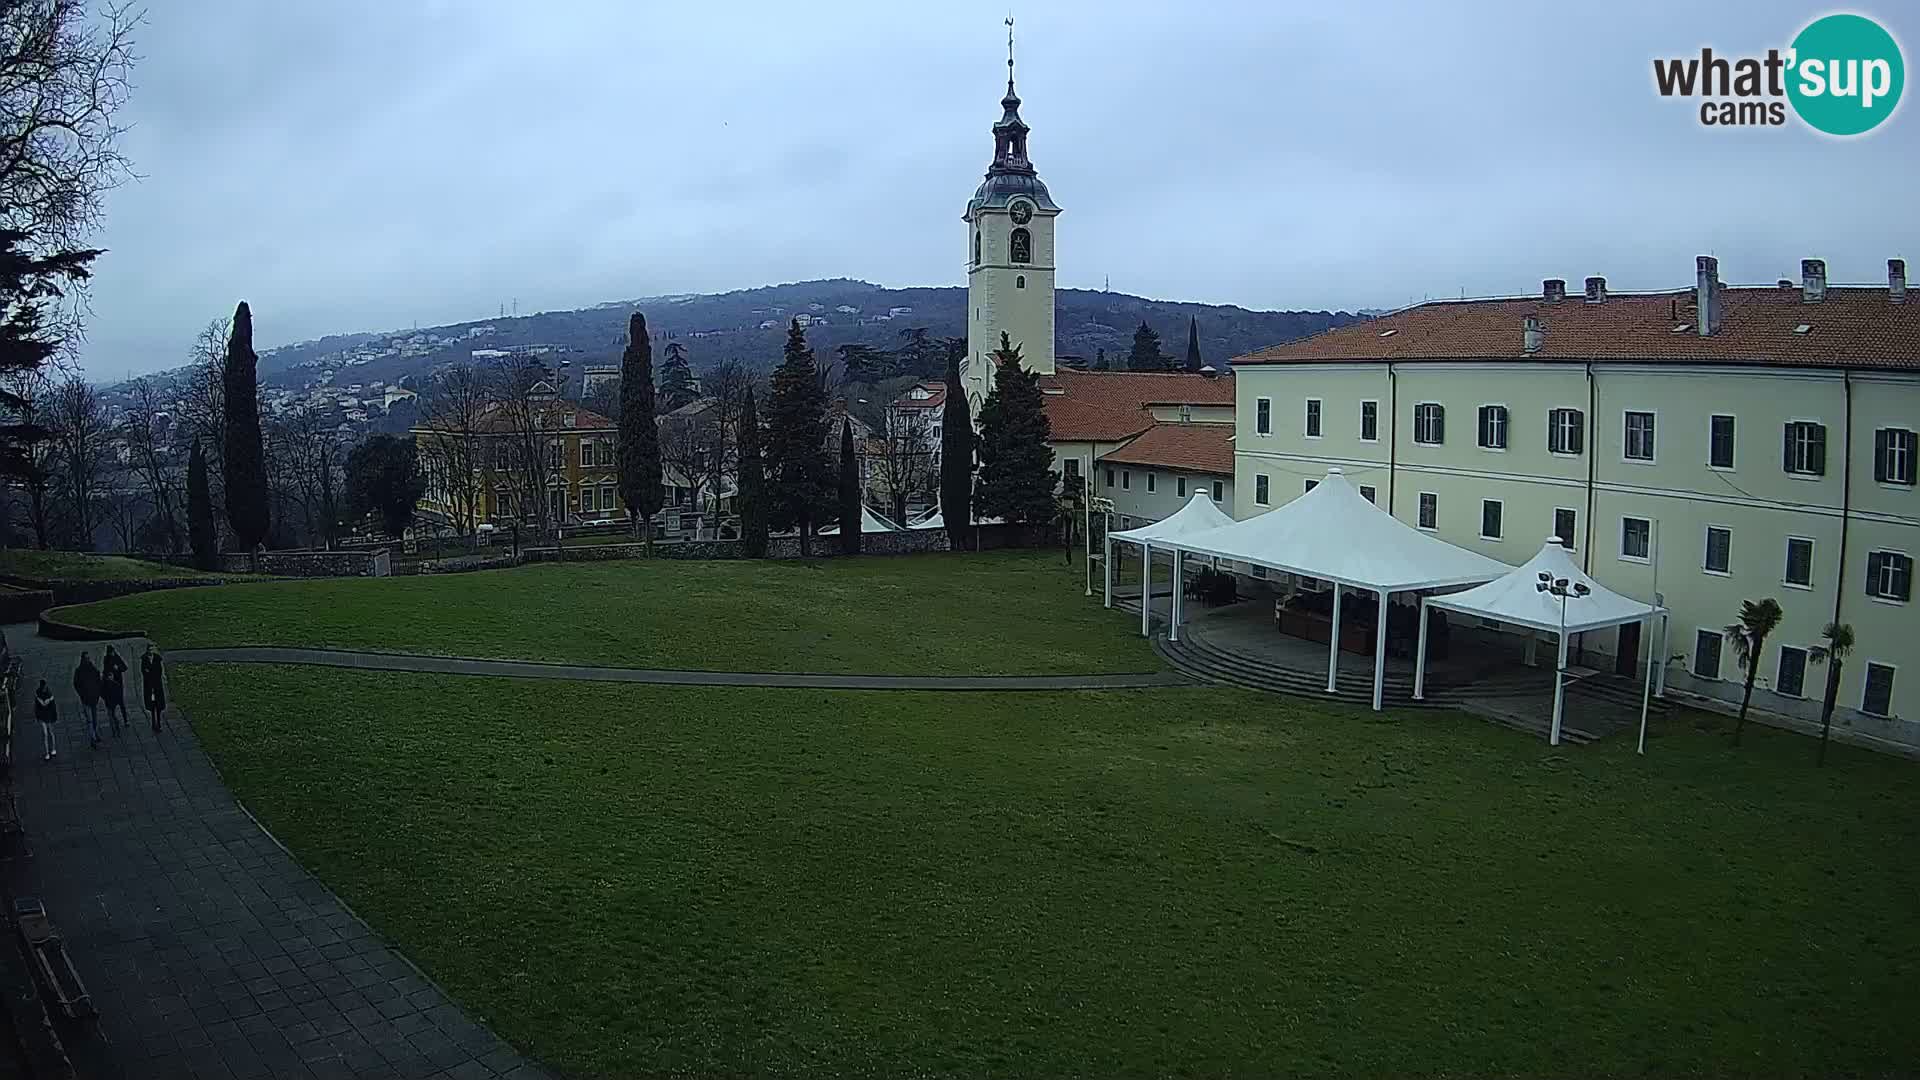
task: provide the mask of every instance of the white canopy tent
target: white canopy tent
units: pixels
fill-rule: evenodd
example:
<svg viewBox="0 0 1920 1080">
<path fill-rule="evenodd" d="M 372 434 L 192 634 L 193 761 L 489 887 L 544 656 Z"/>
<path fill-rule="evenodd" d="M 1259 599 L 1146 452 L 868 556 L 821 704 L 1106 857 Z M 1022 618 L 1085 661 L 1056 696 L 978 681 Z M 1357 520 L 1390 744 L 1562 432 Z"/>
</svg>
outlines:
<svg viewBox="0 0 1920 1080">
<path fill-rule="evenodd" d="M 1417 650 L 1414 699 L 1423 698 L 1427 638 L 1426 609 L 1435 607 L 1559 635 L 1550 745 L 1560 744 L 1569 635 L 1636 622 L 1642 623 L 1647 652 L 1647 697 L 1658 665 L 1653 663 L 1653 618 L 1665 619 L 1665 608 L 1623 596 L 1595 582 L 1579 568 L 1559 538 L 1551 537 L 1532 559 L 1495 580 L 1461 592 L 1423 599 Z M 1645 702 L 1643 698 L 1642 727 L 1644 732 Z"/>
<path fill-rule="evenodd" d="M 1107 534 L 1105 538 L 1104 577 L 1104 607 L 1112 608 L 1113 564 L 1113 545 L 1116 540 L 1140 545 L 1142 552 L 1142 635 L 1150 634 L 1152 549 L 1158 543 L 1176 537 L 1205 531 L 1233 524 L 1235 519 L 1218 508 L 1207 493 L 1196 490 L 1187 503 L 1167 518 L 1138 528 Z M 1176 590 L 1179 585 L 1178 556 L 1176 551 Z M 1177 626 L 1169 630 L 1177 636 Z"/>
<path fill-rule="evenodd" d="M 907 528 L 911 530 L 936 530 L 945 528 L 943 511 L 937 507 L 930 514 L 918 521 L 910 523 Z M 1003 524 L 1004 519 L 998 518 L 985 518 L 976 516 L 973 521 L 974 526 Z"/>
<path fill-rule="evenodd" d="M 1511 570 L 1508 565 L 1453 545 L 1406 525 L 1368 500 L 1334 466 L 1314 489 L 1275 510 L 1222 527 L 1165 538 L 1159 544 L 1181 551 L 1238 561 L 1334 582 L 1327 690 L 1337 689 L 1341 590 L 1350 587 L 1374 592 L 1379 596 L 1372 703 L 1375 710 L 1382 708 L 1388 604 L 1393 592 L 1476 584 L 1497 579 Z M 1180 559 L 1175 561 L 1174 617 L 1170 637 L 1176 637 L 1180 614 Z"/>
<path fill-rule="evenodd" d="M 863 504 L 862 509 L 861 531 L 863 534 L 902 531 L 900 526 L 873 511 Z M 816 530 L 816 535 L 838 535 L 840 528 L 838 523 Z"/>
</svg>

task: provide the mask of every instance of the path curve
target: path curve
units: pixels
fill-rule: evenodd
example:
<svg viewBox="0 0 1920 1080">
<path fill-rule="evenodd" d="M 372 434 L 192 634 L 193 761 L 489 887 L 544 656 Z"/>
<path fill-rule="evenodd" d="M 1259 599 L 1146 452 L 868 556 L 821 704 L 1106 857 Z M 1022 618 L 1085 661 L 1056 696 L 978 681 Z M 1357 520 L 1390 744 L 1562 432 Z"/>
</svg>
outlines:
<svg viewBox="0 0 1920 1080">
<path fill-rule="evenodd" d="M 972 691 L 1046 691 L 1131 689 L 1192 685 L 1192 680 L 1176 672 L 1062 675 L 938 676 L 709 671 L 672 669 L 624 668 L 367 651 L 251 646 L 247 647 L 176 649 L 165 654 L 174 663 L 239 663 L 308 665 L 365 670 L 674 685 L 855 690 Z"/>
</svg>

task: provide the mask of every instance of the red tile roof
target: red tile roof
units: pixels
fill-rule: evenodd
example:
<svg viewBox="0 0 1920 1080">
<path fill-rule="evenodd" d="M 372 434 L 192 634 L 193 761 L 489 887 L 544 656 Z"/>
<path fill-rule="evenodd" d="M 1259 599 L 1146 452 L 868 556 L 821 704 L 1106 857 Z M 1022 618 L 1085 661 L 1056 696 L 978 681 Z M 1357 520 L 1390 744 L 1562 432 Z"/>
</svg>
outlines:
<svg viewBox="0 0 1920 1080">
<path fill-rule="evenodd" d="M 1234 425 L 1197 423 L 1183 424 L 1162 422 L 1154 425 L 1123 447 L 1102 456 L 1100 462 L 1146 465 L 1231 476 L 1234 469 Z"/>
<path fill-rule="evenodd" d="M 889 403 L 891 408 L 902 409 L 935 409 L 943 407 L 945 402 L 946 390 L 944 383 L 929 383 L 918 384 Z M 924 389 L 929 391 L 929 396 L 923 399 L 916 399 L 911 396 L 912 389 Z"/>
<path fill-rule="evenodd" d="M 1480 359 L 1755 364 L 1795 367 L 1920 369 L 1920 294 L 1895 305 L 1885 287 L 1829 287 L 1822 302 L 1804 302 L 1799 284 L 1788 287 L 1722 287 L 1723 317 L 1717 331 L 1704 337 L 1696 332 L 1694 290 L 1611 296 L 1601 303 L 1586 303 L 1578 292 L 1557 303 L 1538 297 L 1432 302 L 1254 352 L 1231 361 L 1237 365 L 1346 361 L 1407 361 Z M 1543 345 L 1531 355 L 1523 349 L 1523 320 L 1536 315 L 1544 325 Z"/>
<path fill-rule="evenodd" d="M 1233 405 L 1233 379 L 1186 373 L 1094 372 L 1062 368 L 1040 380 L 1053 439 L 1057 441 L 1119 441 L 1140 433 L 1155 423 L 1148 406 L 1164 404 Z"/>
</svg>

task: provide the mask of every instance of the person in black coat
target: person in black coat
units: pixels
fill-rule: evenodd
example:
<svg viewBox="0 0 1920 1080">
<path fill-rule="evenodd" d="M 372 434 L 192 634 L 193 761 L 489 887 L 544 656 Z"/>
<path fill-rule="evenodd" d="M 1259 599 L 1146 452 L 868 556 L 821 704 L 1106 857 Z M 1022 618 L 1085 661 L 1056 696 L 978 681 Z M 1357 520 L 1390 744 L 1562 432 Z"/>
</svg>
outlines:
<svg viewBox="0 0 1920 1080">
<path fill-rule="evenodd" d="M 57 710 L 52 693 L 45 680 L 41 679 L 35 695 L 35 716 L 41 727 L 44 745 L 43 762 L 57 757 L 57 746 L 55 740 L 55 726 L 57 719 Z"/>
<path fill-rule="evenodd" d="M 109 644 L 101 665 L 102 679 L 102 697 L 114 735 L 122 735 L 123 722 L 130 726 L 124 701 L 124 678 L 128 665 L 113 645 Z"/>
<path fill-rule="evenodd" d="M 102 690 L 102 680 L 99 671 L 87 653 L 83 652 L 73 678 L 73 685 L 86 716 L 86 722 L 90 743 L 96 749 L 99 745 L 98 705 Z"/>
<path fill-rule="evenodd" d="M 166 705 L 163 665 L 161 655 L 149 642 L 140 661 L 140 672 L 142 681 L 144 705 L 150 715 L 152 731 L 158 733 L 161 729 L 161 721 Z"/>
</svg>

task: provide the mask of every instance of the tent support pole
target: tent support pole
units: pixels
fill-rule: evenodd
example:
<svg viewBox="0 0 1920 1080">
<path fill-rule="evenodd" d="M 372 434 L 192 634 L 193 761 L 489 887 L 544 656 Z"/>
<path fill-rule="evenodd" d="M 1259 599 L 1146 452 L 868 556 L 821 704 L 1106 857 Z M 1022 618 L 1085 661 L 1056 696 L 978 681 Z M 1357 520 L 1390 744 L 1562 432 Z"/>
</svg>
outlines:
<svg viewBox="0 0 1920 1080">
<path fill-rule="evenodd" d="M 1643 698 L 1640 714 L 1638 740 L 1636 753 L 1644 756 L 1648 715 L 1652 690 L 1653 674 L 1652 663 L 1654 654 L 1652 618 L 1643 619 L 1643 635 L 1647 640 L 1646 655 L 1647 670 L 1644 677 Z"/>
<path fill-rule="evenodd" d="M 1670 627 L 1670 616 L 1664 612 L 1660 615 L 1659 638 L 1660 650 L 1658 654 L 1658 662 L 1655 668 L 1655 684 L 1654 693 L 1664 700 L 1666 684 L 1666 658 L 1669 654 L 1670 646 L 1668 638 Z"/>
<path fill-rule="evenodd" d="M 1428 640 L 1428 621 L 1429 611 L 1427 598 L 1421 597 L 1419 604 L 1419 625 L 1417 641 L 1415 678 L 1412 698 L 1416 701 L 1424 700 L 1424 679 Z"/>
<path fill-rule="evenodd" d="M 1172 593 L 1170 600 L 1169 640 L 1175 642 L 1179 641 L 1179 629 L 1182 616 L 1183 572 L 1184 553 L 1176 547 L 1173 551 Z"/>
<path fill-rule="evenodd" d="M 1564 680 L 1568 656 L 1568 634 L 1563 630 L 1559 636 L 1554 698 L 1549 742 L 1551 746 L 1560 746 L 1564 698 Z"/>
<path fill-rule="evenodd" d="M 1104 539 L 1103 574 L 1104 579 L 1103 590 L 1103 606 L 1109 610 L 1112 606 L 1112 596 L 1113 574 L 1112 568 L 1113 548 L 1113 541 L 1109 537 Z"/>
<path fill-rule="evenodd" d="M 1328 694 L 1336 693 L 1340 632 L 1342 585 L 1335 581 L 1333 588 L 1331 631 L 1330 635 L 1330 650 L 1327 687 Z"/>
<path fill-rule="evenodd" d="M 1143 637 L 1150 637 L 1150 623 L 1152 576 L 1151 549 L 1150 543 L 1142 543 L 1142 551 L 1141 632 Z"/>
<path fill-rule="evenodd" d="M 1390 595 L 1386 589 L 1377 590 L 1378 606 L 1376 622 L 1375 659 L 1372 694 L 1372 707 L 1375 712 L 1381 711 L 1383 706 L 1385 653 Z"/>
</svg>

